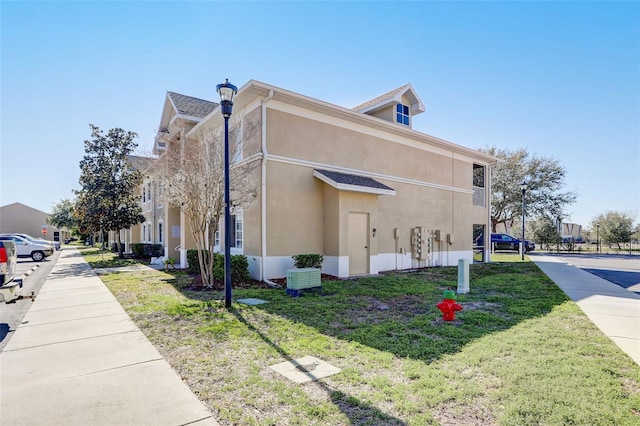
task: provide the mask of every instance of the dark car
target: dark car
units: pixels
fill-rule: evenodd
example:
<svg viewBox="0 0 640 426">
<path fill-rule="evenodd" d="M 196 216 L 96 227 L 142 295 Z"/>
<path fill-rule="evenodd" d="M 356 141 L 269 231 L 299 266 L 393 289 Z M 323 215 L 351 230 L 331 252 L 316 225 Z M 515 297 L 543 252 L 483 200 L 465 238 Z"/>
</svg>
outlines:
<svg viewBox="0 0 640 426">
<path fill-rule="evenodd" d="M 509 250 L 520 251 L 520 240 L 507 234 L 497 233 L 495 234 L 491 234 L 491 239 L 492 245 L 494 250 Z M 525 240 L 525 251 L 528 252 L 535 250 L 535 245 L 532 241 Z"/>
</svg>

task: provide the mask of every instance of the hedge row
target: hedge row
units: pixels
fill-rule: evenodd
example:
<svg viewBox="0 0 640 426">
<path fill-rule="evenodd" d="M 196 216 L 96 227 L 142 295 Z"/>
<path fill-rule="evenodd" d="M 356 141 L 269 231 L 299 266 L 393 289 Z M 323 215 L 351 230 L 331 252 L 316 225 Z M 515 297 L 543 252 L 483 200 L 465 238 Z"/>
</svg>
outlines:
<svg viewBox="0 0 640 426">
<path fill-rule="evenodd" d="M 164 256 L 164 247 L 160 244 L 138 243 L 132 243 L 131 246 L 132 253 L 135 258 L 154 257 L 159 257 Z M 115 248 L 117 252 L 117 243 L 114 248 Z"/>
</svg>

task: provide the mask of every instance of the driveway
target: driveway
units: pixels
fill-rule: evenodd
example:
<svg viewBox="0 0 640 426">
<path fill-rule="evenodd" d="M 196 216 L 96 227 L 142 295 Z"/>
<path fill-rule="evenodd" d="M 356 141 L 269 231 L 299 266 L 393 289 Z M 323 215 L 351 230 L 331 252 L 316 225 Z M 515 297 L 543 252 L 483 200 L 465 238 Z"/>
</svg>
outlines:
<svg viewBox="0 0 640 426">
<path fill-rule="evenodd" d="M 544 255 L 552 256 L 568 264 L 572 265 L 638 294 L 640 294 L 640 255 L 584 254 L 575 255 L 567 254 L 555 254 L 551 253 Z M 536 254 L 529 254 L 530 256 Z"/>
</svg>

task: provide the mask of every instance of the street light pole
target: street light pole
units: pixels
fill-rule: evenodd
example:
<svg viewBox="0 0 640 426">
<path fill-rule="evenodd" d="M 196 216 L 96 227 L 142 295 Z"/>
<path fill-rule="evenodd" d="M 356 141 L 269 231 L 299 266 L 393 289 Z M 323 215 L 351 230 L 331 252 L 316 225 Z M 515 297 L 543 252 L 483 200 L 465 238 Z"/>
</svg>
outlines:
<svg viewBox="0 0 640 426">
<path fill-rule="evenodd" d="M 525 249 L 525 196 L 527 188 L 527 184 L 525 180 L 522 180 L 524 181 L 520 184 L 522 195 L 522 228 L 521 251 L 521 260 L 524 261 Z"/>
<path fill-rule="evenodd" d="M 229 161 L 228 120 L 232 113 L 233 101 L 233 97 L 237 92 L 237 88 L 229 82 L 226 78 L 224 83 L 217 85 L 217 90 L 221 99 L 221 111 L 224 118 L 224 214 L 224 222 L 225 226 L 224 233 L 224 274 L 225 296 L 225 307 L 230 309 L 232 296 L 231 277 L 231 258 L 230 254 L 231 240 L 230 195 Z"/>
<path fill-rule="evenodd" d="M 600 251 L 599 235 L 599 231 L 600 223 L 596 224 L 597 235 L 596 242 L 596 250 L 598 254 Z"/>
</svg>

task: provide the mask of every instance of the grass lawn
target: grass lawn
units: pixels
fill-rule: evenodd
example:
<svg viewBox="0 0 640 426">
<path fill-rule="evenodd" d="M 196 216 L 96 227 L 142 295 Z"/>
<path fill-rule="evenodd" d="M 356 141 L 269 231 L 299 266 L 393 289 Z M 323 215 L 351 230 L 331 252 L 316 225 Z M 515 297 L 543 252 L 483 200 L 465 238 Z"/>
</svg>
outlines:
<svg viewBox="0 0 640 426">
<path fill-rule="evenodd" d="M 457 296 L 464 309 L 456 314 L 456 321 L 444 322 L 437 306 L 444 290 L 457 288 L 457 267 L 433 268 L 410 273 L 392 273 L 384 276 L 341 281 L 323 281 L 322 293 L 308 293 L 299 298 L 288 297 L 282 289 L 234 289 L 234 298 L 260 298 L 270 302 L 252 307 L 234 303 L 231 310 L 225 310 L 220 292 L 184 290 L 191 278 L 183 272 L 144 271 L 112 272 L 100 276 L 138 326 L 223 425 L 570 425 L 640 425 L 640 368 L 596 328 L 579 309 L 533 263 L 518 261 L 471 265 L 471 294 Z M 315 356 L 341 369 L 340 373 L 312 383 L 298 385 L 267 368 L 271 365 L 309 355 Z M 102 262 L 100 255 L 87 256 Z"/>
</svg>

